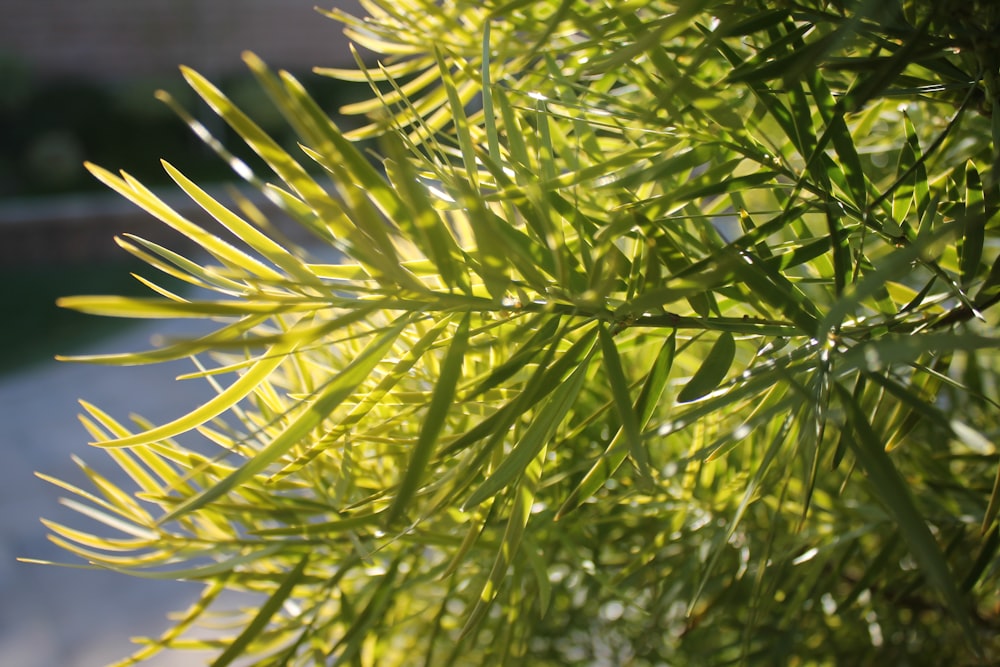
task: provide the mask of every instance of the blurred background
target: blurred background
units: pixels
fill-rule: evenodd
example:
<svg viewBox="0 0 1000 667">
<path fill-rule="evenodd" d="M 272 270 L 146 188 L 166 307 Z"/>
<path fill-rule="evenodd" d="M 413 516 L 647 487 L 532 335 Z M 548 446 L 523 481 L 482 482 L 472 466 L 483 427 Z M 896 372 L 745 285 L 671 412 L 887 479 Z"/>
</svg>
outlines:
<svg viewBox="0 0 1000 667">
<path fill-rule="evenodd" d="M 163 225 L 103 188 L 81 165 L 86 159 L 113 171 L 125 169 L 171 201 L 178 201 L 158 161 L 164 157 L 201 185 L 220 189 L 233 175 L 153 93 L 163 88 L 225 141 L 226 129 L 199 105 L 176 68 L 183 63 L 206 75 L 280 141 L 293 140 L 246 70 L 239 55 L 251 49 L 271 66 L 293 71 L 332 116 L 344 104 L 366 95 L 368 91 L 313 74 L 310 67 L 353 65 L 341 25 L 315 12 L 315 0 L 91 0 L 85 3 L 39 0 L 30 2 L 2 2 L 4 20 L 0 24 L 0 296 L 4 321 L 0 332 L 0 664 L 24 667 L 99 667 L 129 654 L 131 636 L 157 636 L 168 627 L 166 613 L 184 609 L 196 596 L 198 585 L 133 579 L 116 574 L 21 563 L 18 557 L 69 562 L 74 559 L 49 542 L 39 516 L 87 529 L 86 520 L 58 503 L 64 491 L 35 477 L 36 471 L 75 483 L 86 479 L 71 457 L 78 456 L 102 473 L 115 474 L 105 455 L 87 446 L 87 434 L 76 418 L 81 397 L 124 421 L 133 412 L 159 423 L 178 416 L 208 396 L 208 385 L 173 382 L 173 376 L 192 369 L 189 365 L 119 368 L 55 362 L 54 355 L 147 349 L 155 335 L 189 335 L 183 323 L 134 324 L 76 315 L 54 307 L 58 296 L 89 293 L 144 293 L 144 288 L 128 274 L 142 267 L 114 244 L 113 235 L 128 232 L 169 244 L 177 242 Z M 151 661 L 161 667 L 193 664 L 189 655 Z M 320 6 L 358 13 L 357 3 L 325 1 Z"/>
</svg>

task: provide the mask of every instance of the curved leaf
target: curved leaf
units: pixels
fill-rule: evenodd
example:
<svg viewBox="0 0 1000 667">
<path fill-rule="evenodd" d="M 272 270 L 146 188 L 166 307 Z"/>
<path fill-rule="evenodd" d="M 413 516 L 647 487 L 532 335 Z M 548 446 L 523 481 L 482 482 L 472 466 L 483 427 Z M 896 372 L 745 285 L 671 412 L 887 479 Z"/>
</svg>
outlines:
<svg viewBox="0 0 1000 667">
<path fill-rule="evenodd" d="M 733 335 L 728 332 L 723 332 L 717 339 L 695 373 L 677 395 L 677 402 L 684 403 L 694 401 L 703 397 L 715 390 L 726 376 L 735 358 L 736 347 Z"/>
</svg>

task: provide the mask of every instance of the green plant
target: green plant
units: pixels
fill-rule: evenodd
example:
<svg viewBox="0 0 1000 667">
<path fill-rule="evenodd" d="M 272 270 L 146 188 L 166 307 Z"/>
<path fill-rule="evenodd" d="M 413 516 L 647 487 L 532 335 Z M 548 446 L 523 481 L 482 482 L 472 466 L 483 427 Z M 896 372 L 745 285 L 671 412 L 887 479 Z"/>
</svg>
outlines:
<svg viewBox="0 0 1000 667">
<path fill-rule="evenodd" d="M 215 648 L 220 666 L 241 658 L 259 665 L 368 664 L 957 664 L 998 659 L 997 309 L 1000 290 L 996 172 L 1000 130 L 996 8 L 989 2 L 573 2 L 372 2 L 364 19 L 335 13 L 358 43 L 386 56 L 380 65 L 327 74 L 371 83 L 374 98 L 347 111 L 368 114 L 371 124 L 344 135 L 296 82 L 248 55 L 248 66 L 299 136 L 302 150 L 281 149 L 202 76 L 185 70 L 189 84 L 271 168 L 267 176 L 235 169 L 344 261 L 330 264 L 261 232 L 257 210 L 223 207 L 168 164 L 173 180 L 229 230 L 225 239 L 180 218 L 133 178 L 90 167 L 98 179 L 198 242 L 210 260 L 198 261 L 132 237 L 120 241 L 128 251 L 206 293 L 185 299 L 149 283 L 152 298 L 79 297 L 62 304 L 100 316 L 217 318 L 216 332 L 145 353 L 83 359 L 103 363 L 148 363 L 191 356 L 197 377 L 216 384 L 218 397 L 170 424 L 124 423 L 88 404 L 86 422 L 95 442 L 135 480 L 135 494 L 90 473 L 97 491 L 68 487 L 84 513 L 121 534 L 113 538 L 52 524 L 55 540 L 93 565 L 145 576 L 203 580 L 204 595 L 166 634 L 138 651 L 135 662 L 166 646 Z M 260 604 L 210 639 L 184 639 L 226 588 L 260 593 Z M 350 142 L 377 137 L 383 153 L 374 165 Z"/>
</svg>

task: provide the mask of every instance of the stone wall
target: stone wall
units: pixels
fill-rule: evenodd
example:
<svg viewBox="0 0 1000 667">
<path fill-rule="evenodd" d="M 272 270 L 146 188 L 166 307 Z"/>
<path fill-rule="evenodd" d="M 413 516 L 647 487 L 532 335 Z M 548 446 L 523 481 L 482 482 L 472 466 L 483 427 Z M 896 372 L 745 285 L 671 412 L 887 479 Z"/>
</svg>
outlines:
<svg viewBox="0 0 1000 667">
<path fill-rule="evenodd" d="M 174 74 L 178 64 L 188 65 L 210 76 L 242 69 L 240 54 L 245 50 L 252 50 L 274 67 L 306 68 L 318 65 L 338 66 L 352 62 L 340 23 L 320 15 L 314 7 L 339 7 L 357 15 L 357 0 L 207 0 L 88 0 L 80 3 L 63 0 L 36 0 L 6 3 L 0 23 L 0 57 L 13 60 L 38 75 L 78 75 L 110 82 Z"/>
</svg>

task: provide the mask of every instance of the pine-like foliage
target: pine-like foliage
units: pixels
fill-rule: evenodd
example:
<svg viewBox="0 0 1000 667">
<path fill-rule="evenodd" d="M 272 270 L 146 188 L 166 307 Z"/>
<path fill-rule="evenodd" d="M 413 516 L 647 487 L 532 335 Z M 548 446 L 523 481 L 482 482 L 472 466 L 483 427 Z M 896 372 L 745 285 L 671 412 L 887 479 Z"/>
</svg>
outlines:
<svg viewBox="0 0 1000 667">
<path fill-rule="evenodd" d="M 246 63 L 301 139 L 298 146 L 279 146 L 201 75 L 183 72 L 193 89 L 261 159 L 243 164 L 207 138 L 276 213 L 309 231 L 311 242 L 292 244 L 246 199 L 223 205 L 169 164 L 168 174 L 218 225 L 209 227 L 186 220 L 133 178 L 92 167 L 97 178 L 199 244 L 190 257 L 135 237 L 119 239 L 123 248 L 192 288 L 178 295 L 147 279 L 151 298 L 77 297 L 63 305 L 104 316 L 195 317 L 217 323 L 211 334 L 145 352 L 84 359 L 91 362 L 136 364 L 191 357 L 196 364 L 186 382 L 211 381 L 218 396 L 170 424 L 124 423 L 88 404 L 85 422 L 94 440 L 135 482 L 123 489 L 89 471 L 94 490 L 65 486 L 82 512 L 106 525 L 94 534 L 52 523 L 53 539 L 94 566 L 150 576 L 203 581 L 204 595 L 168 630 L 123 665 L 163 649 L 211 648 L 217 665 L 476 665 L 969 664 L 999 659 L 998 506 L 1000 223 L 996 174 L 1000 165 L 1000 9 L 991 1 L 364 0 L 365 18 L 333 12 L 355 42 L 377 54 L 353 71 L 320 70 L 329 76 L 371 82 L 372 99 L 344 110 L 368 117 L 362 128 L 342 133 L 297 80 L 247 55 Z M 259 594 L 259 604 L 221 630 L 186 634 L 216 613 L 213 601 L 226 589 Z M 361 138 L 379 147 L 374 161 L 356 145 Z"/>
</svg>

